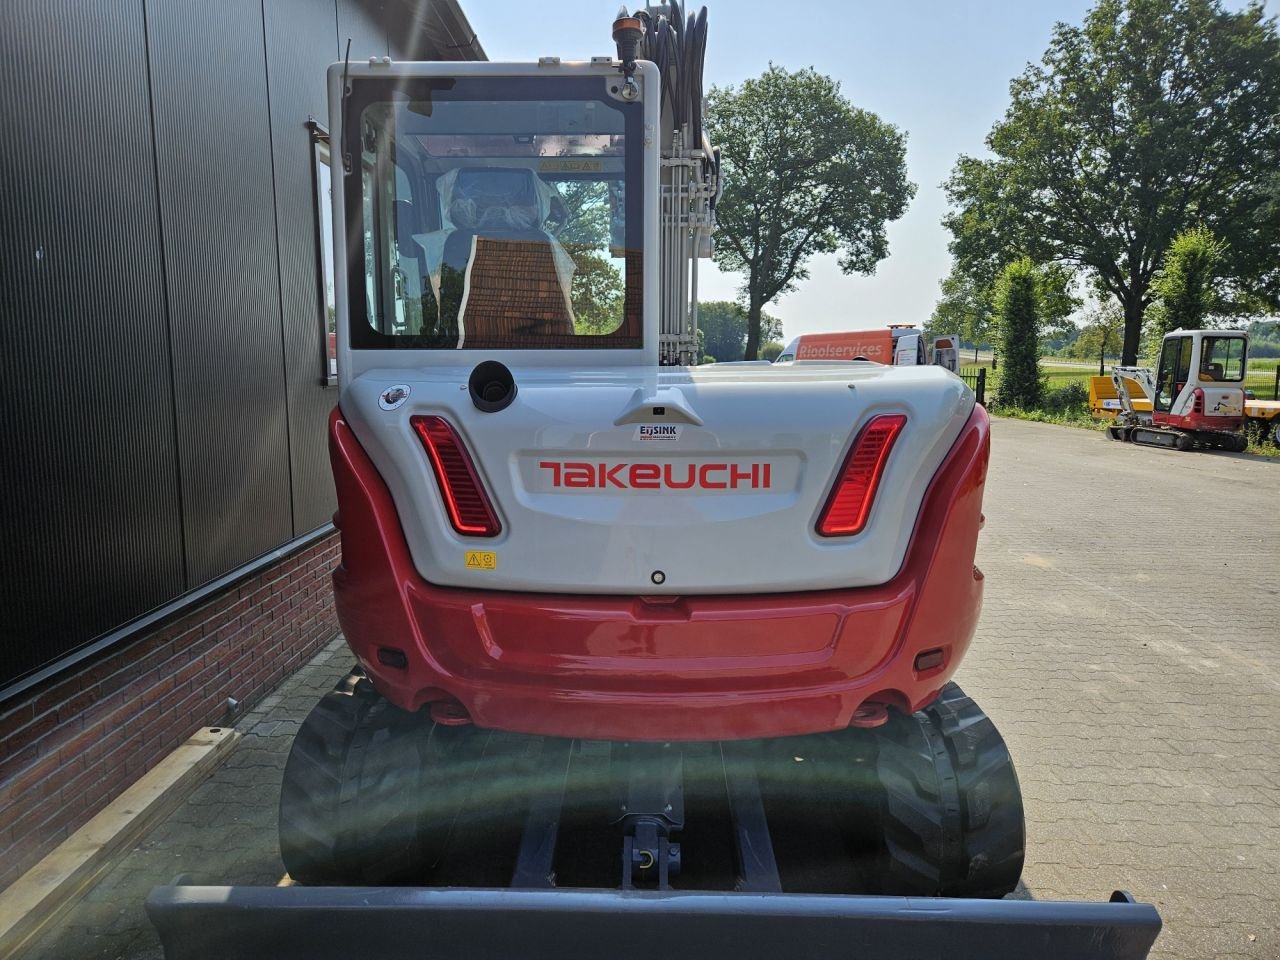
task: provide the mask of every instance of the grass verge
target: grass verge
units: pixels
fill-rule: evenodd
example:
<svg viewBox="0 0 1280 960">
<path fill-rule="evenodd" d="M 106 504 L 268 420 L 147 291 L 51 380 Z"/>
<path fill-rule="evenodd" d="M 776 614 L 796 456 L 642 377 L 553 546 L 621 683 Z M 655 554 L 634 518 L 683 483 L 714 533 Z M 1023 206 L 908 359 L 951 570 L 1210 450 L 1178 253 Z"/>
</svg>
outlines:
<svg viewBox="0 0 1280 960">
<path fill-rule="evenodd" d="M 1046 394 L 1078 384 L 1087 391 L 1090 379 L 1098 374 L 1097 364 L 1068 365 L 1066 361 L 1049 358 L 1049 363 L 1042 357 L 1041 372 Z M 1276 370 L 1280 358 L 1265 358 L 1257 361 L 1250 359 L 1247 374 L 1243 386 L 1260 399 L 1276 399 Z M 974 365 L 962 363 L 960 373 L 968 378 L 976 378 L 980 369 L 985 368 L 986 395 L 989 400 L 998 397 L 1002 369 L 992 369 L 988 363 Z M 1105 368 L 1109 372 L 1112 365 L 1109 361 Z"/>
<path fill-rule="evenodd" d="M 993 405 L 990 411 L 992 415 L 1034 422 L 1048 423 L 1100 432 L 1105 431 L 1108 421 L 1095 420 L 1087 411 L 1071 410 L 1057 412 L 1035 409 L 1026 410 L 1014 407 L 1001 407 Z M 1246 453 L 1280 460 L 1280 449 L 1269 442 L 1260 442 L 1252 435 Z"/>
</svg>

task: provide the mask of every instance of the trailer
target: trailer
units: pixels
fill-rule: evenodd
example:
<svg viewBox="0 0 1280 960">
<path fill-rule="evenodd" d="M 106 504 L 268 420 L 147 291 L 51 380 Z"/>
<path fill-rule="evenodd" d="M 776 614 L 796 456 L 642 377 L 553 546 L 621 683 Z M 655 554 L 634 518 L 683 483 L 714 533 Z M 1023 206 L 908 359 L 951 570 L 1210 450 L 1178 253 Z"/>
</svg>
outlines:
<svg viewBox="0 0 1280 960">
<path fill-rule="evenodd" d="M 1265 400 L 1246 397 L 1243 408 L 1248 427 L 1261 442 L 1271 442 L 1275 447 L 1280 447 L 1280 400 Z"/>
</svg>

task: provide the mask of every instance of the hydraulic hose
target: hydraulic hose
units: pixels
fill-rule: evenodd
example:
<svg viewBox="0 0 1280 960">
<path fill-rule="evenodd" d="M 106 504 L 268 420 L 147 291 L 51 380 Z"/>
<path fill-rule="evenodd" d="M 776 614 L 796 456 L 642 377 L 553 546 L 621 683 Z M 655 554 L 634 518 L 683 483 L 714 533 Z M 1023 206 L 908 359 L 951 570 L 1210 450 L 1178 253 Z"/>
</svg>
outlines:
<svg viewBox="0 0 1280 960">
<path fill-rule="evenodd" d="M 687 123 L 694 143 L 701 144 L 703 124 L 702 102 L 707 23 L 707 11 L 705 6 L 685 17 L 678 0 L 669 0 L 663 13 L 656 12 L 657 8 L 640 9 L 635 15 L 643 22 L 644 34 L 640 46 L 639 57 L 653 61 L 660 71 L 663 97 L 674 127 L 677 131 Z"/>
</svg>

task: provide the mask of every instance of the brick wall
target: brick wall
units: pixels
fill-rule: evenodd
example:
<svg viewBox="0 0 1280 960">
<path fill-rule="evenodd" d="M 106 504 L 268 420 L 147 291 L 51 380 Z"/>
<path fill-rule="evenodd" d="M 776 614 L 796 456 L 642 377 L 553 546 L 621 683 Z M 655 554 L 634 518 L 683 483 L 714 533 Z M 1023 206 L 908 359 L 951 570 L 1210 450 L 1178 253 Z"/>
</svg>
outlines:
<svg viewBox="0 0 1280 960">
<path fill-rule="evenodd" d="M 329 575 L 339 559 L 339 540 L 335 533 L 280 561 L 142 637 L 34 688 L 0 707 L 0 890 L 6 887 L 200 727 L 228 721 L 226 702 L 232 696 L 248 708 L 337 633 Z"/>
</svg>

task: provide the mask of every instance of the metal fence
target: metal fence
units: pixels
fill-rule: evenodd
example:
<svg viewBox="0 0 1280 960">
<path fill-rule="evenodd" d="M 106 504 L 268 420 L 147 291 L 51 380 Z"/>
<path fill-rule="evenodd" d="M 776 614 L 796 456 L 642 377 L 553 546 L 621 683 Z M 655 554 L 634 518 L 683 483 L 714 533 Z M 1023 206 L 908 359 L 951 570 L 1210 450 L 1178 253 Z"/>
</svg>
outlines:
<svg viewBox="0 0 1280 960">
<path fill-rule="evenodd" d="M 961 367 L 959 375 L 973 390 L 978 404 L 986 405 L 986 389 L 987 367 L 965 368 Z"/>
<path fill-rule="evenodd" d="M 1244 386 L 1246 390 L 1252 393 L 1256 399 L 1280 400 L 1280 365 L 1275 371 L 1268 373 L 1262 372 L 1247 374 Z"/>
</svg>

